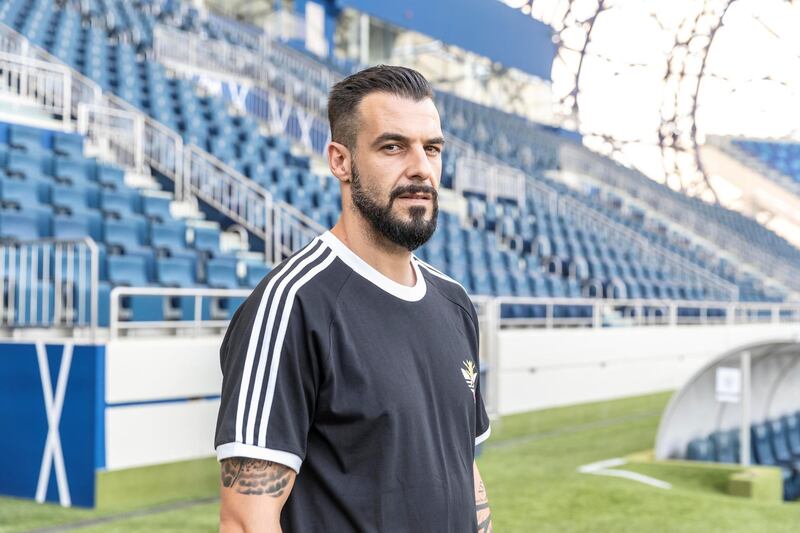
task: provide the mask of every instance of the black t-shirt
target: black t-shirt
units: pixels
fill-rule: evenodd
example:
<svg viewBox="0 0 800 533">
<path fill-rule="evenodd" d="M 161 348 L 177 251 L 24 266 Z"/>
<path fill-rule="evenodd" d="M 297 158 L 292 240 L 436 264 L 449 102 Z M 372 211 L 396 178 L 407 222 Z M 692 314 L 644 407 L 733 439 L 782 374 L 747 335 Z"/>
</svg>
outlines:
<svg viewBox="0 0 800 533">
<path fill-rule="evenodd" d="M 478 374 L 478 325 L 475 310 L 462 286 L 413 256 L 416 284 L 412 288 L 392 281 L 367 264 L 328 231 L 272 271 L 237 310 L 221 347 L 223 386 L 215 442 L 218 458 L 247 457 L 283 463 L 299 473 L 282 514 L 281 525 L 287 533 L 364 531 L 369 532 L 469 532 L 477 530 L 473 475 L 474 446 L 489 437 L 489 422 L 481 396 Z"/>
</svg>

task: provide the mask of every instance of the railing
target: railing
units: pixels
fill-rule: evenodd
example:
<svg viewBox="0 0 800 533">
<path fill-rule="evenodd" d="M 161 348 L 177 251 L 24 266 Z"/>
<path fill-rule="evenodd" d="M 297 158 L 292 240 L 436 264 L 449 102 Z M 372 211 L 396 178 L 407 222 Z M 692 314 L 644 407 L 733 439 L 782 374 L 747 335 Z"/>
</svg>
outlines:
<svg viewBox="0 0 800 533">
<path fill-rule="evenodd" d="M 189 330 L 197 336 L 207 329 L 224 329 L 229 322 L 227 318 L 216 318 L 211 311 L 214 307 L 215 301 L 221 298 L 246 298 L 253 290 L 247 289 L 174 288 L 142 287 L 114 287 L 110 293 L 109 324 L 109 338 L 114 339 L 118 337 L 121 331 L 145 330 Z M 165 300 L 169 298 L 188 298 L 192 299 L 191 318 L 159 321 L 127 321 L 122 319 L 122 297 L 149 297 Z"/>
<path fill-rule="evenodd" d="M 317 236 L 325 231 L 323 227 L 289 204 L 282 203 L 272 210 L 273 216 L 272 227 L 274 232 L 271 241 L 274 246 L 273 255 L 277 258 L 287 257 L 304 246 Z"/>
<path fill-rule="evenodd" d="M 65 67 L 19 55 L 0 52 L 0 91 L 13 94 L 30 102 L 40 107 L 45 111 L 54 115 L 61 116 L 65 126 L 71 122 L 72 98 L 71 85 L 71 70 Z"/>
<path fill-rule="evenodd" d="M 497 322 L 501 327 L 539 327 L 543 328 L 576 327 L 596 328 L 695 325 L 779 324 L 800 323 L 800 304 L 752 303 L 721 301 L 695 301 L 648 299 L 545 298 L 529 297 L 500 297 L 491 299 Z"/>
<path fill-rule="evenodd" d="M 98 86 L 48 54 L 31 45 L 22 45 L 25 39 L 0 23 L 0 44 L 5 43 L 12 47 L 45 57 L 70 73 L 73 80 L 78 79 L 82 95 L 78 101 L 72 98 L 78 120 L 79 131 L 91 139 L 108 143 L 108 153 L 116 164 L 138 171 L 146 164 L 174 181 L 176 199 L 181 200 L 196 196 L 264 240 L 266 262 L 276 263 L 300 248 L 311 231 L 315 236 L 325 231 L 323 227 L 285 203 L 273 203 L 270 192 L 196 146 L 186 146 L 178 133 L 142 113 L 134 107 L 116 96 L 102 93 Z M 273 235 L 287 235 L 279 241 L 269 241 Z M 272 220 L 281 225 L 273 229 Z"/>
<path fill-rule="evenodd" d="M 114 109 L 104 105 L 89 103 L 83 103 L 79 105 L 77 130 L 93 145 L 102 147 L 111 152 L 113 161 L 124 167 L 140 172 L 144 172 L 145 164 L 144 121 L 142 116 L 128 111 Z"/>
<path fill-rule="evenodd" d="M 93 240 L 87 238 L 78 240 L 43 239 L 34 241 L 0 243 L 0 282 L 2 286 L 2 296 L 0 300 L 0 324 L 4 327 L 48 327 L 83 328 L 88 329 L 90 340 L 95 341 L 98 322 L 99 257 L 97 246 Z"/>
<path fill-rule="evenodd" d="M 70 96 L 68 104 L 63 107 L 71 111 L 65 115 L 77 116 L 79 102 L 99 102 L 102 92 L 99 86 L 78 72 L 74 70 L 44 50 L 31 44 L 26 38 L 4 23 L 0 22 L 0 51 L 7 54 L 30 58 L 48 64 L 54 68 L 65 69 L 69 72 L 68 83 Z"/>
<path fill-rule="evenodd" d="M 521 171 L 508 166 L 492 164 L 473 156 L 466 156 L 457 158 L 454 185 L 455 191 L 462 195 L 467 192 L 477 192 L 486 195 L 487 201 L 494 201 L 498 198 L 507 198 L 515 200 L 519 205 L 524 205 L 526 201 L 525 191 L 526 175 Z"/>
<path fill-rule="evenodd" d="M 184 185 L 187 191 L 200 198 L 219 211 L 226 214 L 260 238 L 267 240 L 270 226 L 269 213 L 272 207 L 272 197 L 268 192 L 253 181 L 192 145 L 185 149 L 186 155 Z"/>
</svg>

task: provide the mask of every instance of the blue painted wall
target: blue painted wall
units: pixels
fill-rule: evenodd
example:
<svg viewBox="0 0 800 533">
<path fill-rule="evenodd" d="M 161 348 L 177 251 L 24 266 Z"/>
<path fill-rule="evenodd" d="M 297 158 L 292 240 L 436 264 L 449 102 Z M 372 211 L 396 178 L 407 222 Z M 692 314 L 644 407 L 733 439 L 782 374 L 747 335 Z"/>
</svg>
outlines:
<svg viewBox="0 0 800 533">
<path fill-rule="evenodd" d="M 0 348 L 0 425 L 2 437 L 0 441 L 0 494 L 31 498 L 35 498 L 48 432 L 48 424 L 39 362 L 35 344 L 1 343 Z M 62 413 L 58 425 L 67 483 L 72 505 L 91 507 L 95 505 L 95 475 L 98 462 L 103 463 L 101 428 L 104 385 L 102 365 L 105 348 L 101 346 L 75 346 L 67 379 Z M 55 397 L 59 373 L 63 360 L 64 345 L 45 345 L 46 357 L 52 389 Z M 52 463 L 47 480 L 46 501 L 59 502 L 55 463 Z"/>
<path fill-rule="evenodd" d="M 552 63 L 556 49 L 552 39 L 552 30 L 546 25 L 496 0 L 405 0 L 397 1 L 379 0 L 314 0 L 326 8 L 326 35 L 332 39 L 335 17 L 342 8 L 351 8 L 383 20 L 391 24 L 421 33 L 492 59 L 508 67 L 514 67 L 545 80 L 550 80 Z M 305 0 L 295 0 L 296 9 L 302 13 L 305 8 Z"/>
</svg>

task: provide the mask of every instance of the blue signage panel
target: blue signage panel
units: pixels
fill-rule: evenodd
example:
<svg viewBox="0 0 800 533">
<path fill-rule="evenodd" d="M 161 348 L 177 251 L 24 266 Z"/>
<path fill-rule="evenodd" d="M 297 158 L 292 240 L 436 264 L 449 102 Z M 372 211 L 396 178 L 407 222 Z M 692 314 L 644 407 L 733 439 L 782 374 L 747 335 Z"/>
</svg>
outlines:
<svg viewBox="0 0 800 533">
<path fill-rule="evenodd" d="M 335 1 L 337 8 L 351 8 L 368 14 L 394 25 L 418 32 L 489 58 L 507 67 L 513 67 L 546 80 L 551 80 L 551 69 L 556 49 L 552 39 L 552 31 L 550 27 L 496 0 L 413 0 L 391 1 L 359 0 L 329 0 L 323 4 Z"/>
<path fill-rule="evenodd" d="M 96 450 L 98 439 L 98 417 L 102 419 L 103 386 L 102 369 L 104 346 L 78 346 L 71 343 L 49 344 L 39 342 L 34 344 L 0 343 L 0 425 L 3 437 L 0 441 L 0 493 L 9 495 L 59 503 L 65 506 L 75 505 L 89 507 L 95 506 L 95 473 L 99 456 Z"/>
</svg>

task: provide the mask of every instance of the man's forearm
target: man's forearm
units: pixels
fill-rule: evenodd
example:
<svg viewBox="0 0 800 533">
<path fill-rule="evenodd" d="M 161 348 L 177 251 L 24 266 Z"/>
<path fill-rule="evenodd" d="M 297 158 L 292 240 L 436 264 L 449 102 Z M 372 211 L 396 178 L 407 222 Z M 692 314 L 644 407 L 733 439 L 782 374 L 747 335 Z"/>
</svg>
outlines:
<svg viewBox="0 0 800 533">
<path fill-rule="evenodd" d="M 489 533 L 493 531 L 491 516 L 487 493 L 483 482 L 476 465 L 474 467 L 475 496 L 477 519 L 478 527 L 477 529 L 478 533 Z"/>
</svg>

